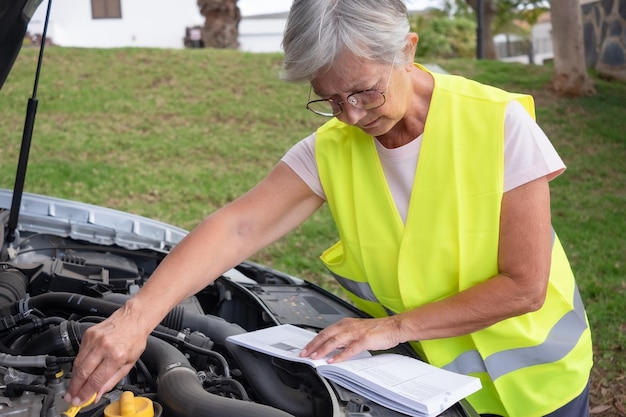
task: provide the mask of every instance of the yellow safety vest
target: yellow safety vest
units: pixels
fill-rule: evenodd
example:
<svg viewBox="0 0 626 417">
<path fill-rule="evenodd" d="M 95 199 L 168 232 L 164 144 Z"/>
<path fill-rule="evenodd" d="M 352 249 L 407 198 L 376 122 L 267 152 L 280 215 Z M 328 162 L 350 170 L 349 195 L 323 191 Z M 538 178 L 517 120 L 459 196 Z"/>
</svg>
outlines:
<svg viewBox="0 0 626 417">
<path fill-rule="evenodd" d="M 503 189 L 503 135 L 506 103 L 518 99 L 534 118 L 534 106 L 531 96 L 513 94 L 455 76 L 434 74 L 435 86 L 425 127 L 406 223 L 400 217 L 385 178 L 372 137 L 357 128 L 333 119 L 317 130 L 315 150 L 320 178 L 339 233 L 340 241 L 324 252 L 321 258 L 358 307 L 375 318 L 401 312 L 453 295 L 498 274 L 499 219 Z M 587 382 L 592 362 L 591 336 L 585 311 L 569 263 L 558 238 L 554 233 L 551 269 L 546 301 L 540 310 L 504 320 L 487 328 L 464 336 L 412 342 L 414 349 L 434 365 L 480 378 L 484 388 L 467 398 L 478 413 L 491 413 L 511 417 L 540 417 L 566 404 L 582 392 Z"/>
</svg>

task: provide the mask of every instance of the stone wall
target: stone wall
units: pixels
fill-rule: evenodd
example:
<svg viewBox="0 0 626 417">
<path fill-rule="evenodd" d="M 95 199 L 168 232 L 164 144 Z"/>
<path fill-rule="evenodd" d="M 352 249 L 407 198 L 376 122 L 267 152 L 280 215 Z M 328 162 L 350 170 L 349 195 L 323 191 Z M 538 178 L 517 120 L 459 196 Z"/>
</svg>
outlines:
<svg viewBox="0 0 626 417">
<path fill-rule="evenodd" d="M 601 0 L 590 2 L 582 5 L 582 13 L 585 49 L 585 58 L 587 67 L 594 68 L 601 73 L 611 77 L 626 79 L 626 0 Z"/>
</svg>

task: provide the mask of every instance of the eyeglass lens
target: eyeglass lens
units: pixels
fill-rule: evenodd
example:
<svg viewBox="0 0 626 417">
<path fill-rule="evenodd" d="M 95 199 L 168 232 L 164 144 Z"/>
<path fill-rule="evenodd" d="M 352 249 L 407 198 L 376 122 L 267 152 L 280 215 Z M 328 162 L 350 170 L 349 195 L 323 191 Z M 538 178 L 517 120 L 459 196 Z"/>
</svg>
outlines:
<svg viewBox="0 0 626 417">
<path fill-rule="evenodd" d="M 382 106 L 385 102 L 385 98 L 384 93 L 374 90 L 365 91 L 354 93 L 347 97 L 346 102 L 355 107 L 360 109 L 369 110 Z M 332 100 L 324 100 L 320 99 L 309 102 L 307 106 L 309 109 L 319 114 L 326 115 L 337 115 L 343 111 L 341 104 Z"/>
<path fill-rule="evenodd" d="M 366 90 L 353 93 L 346 98 L 346 102 L 356 108 L 367 110 L 374 109 L 383 105 L 386 101 L 386 93 L 390 84 L 392 72 L 391 72 L 387 81 L 387 86 L 384 91 L 372 90 Z M 319 115 L 330 117 L 339 115 L 343 112 L 342 102 L 337 102 L 331 99 L 318 99 L 307 102 L 306 108 Z M 395 55 L 392 64 L 392 70 L 395 63 Z M 309 90 L 309 98 L 310 98 L 312 89 Z"/>
</svg>

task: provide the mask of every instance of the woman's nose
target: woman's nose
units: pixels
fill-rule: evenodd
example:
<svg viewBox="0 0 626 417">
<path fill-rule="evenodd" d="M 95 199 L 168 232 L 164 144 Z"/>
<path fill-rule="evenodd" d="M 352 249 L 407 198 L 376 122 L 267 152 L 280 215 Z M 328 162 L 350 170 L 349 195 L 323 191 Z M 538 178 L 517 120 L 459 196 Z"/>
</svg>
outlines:
<svg viewBox="0 0 626 417">
<path fill-rule="evenodd" d="M 363 109 L 357 108 L 347 103 L 343 105 L 342 113 L 341 113 L 336 117 L 340 120 L 350 125 L 355 125 L 364 117 L 367 112 L 368 111 Z"/>
</svg>

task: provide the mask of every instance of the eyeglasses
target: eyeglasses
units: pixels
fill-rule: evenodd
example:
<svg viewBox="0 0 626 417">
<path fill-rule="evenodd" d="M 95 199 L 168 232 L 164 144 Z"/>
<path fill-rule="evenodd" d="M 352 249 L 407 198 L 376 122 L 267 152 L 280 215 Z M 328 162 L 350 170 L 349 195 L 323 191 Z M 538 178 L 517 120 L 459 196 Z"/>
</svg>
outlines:
<svg viewBox="0 0 626 417">
<path fill-rule="evenodd" d="M 372 89 L 355 92 L 346 97 L 346 102 L 341 102 L 331 99 L 323 99 L 311 100 L 312 86 L 309 92 L 309 100 L 306 106 L 307 109 L 318 115 L 326 117 L 332 117 L 337 116 L 343 112 L 343 104 L 347 102 L 355 108 L 366 110 L 371 110 L 380 107 L 386 103 L 386 93 L 388 92 L 395 62 L 395 57 L 394 57 L 387 83 L 387 87 L 382 91 Z"/>
</svg>

